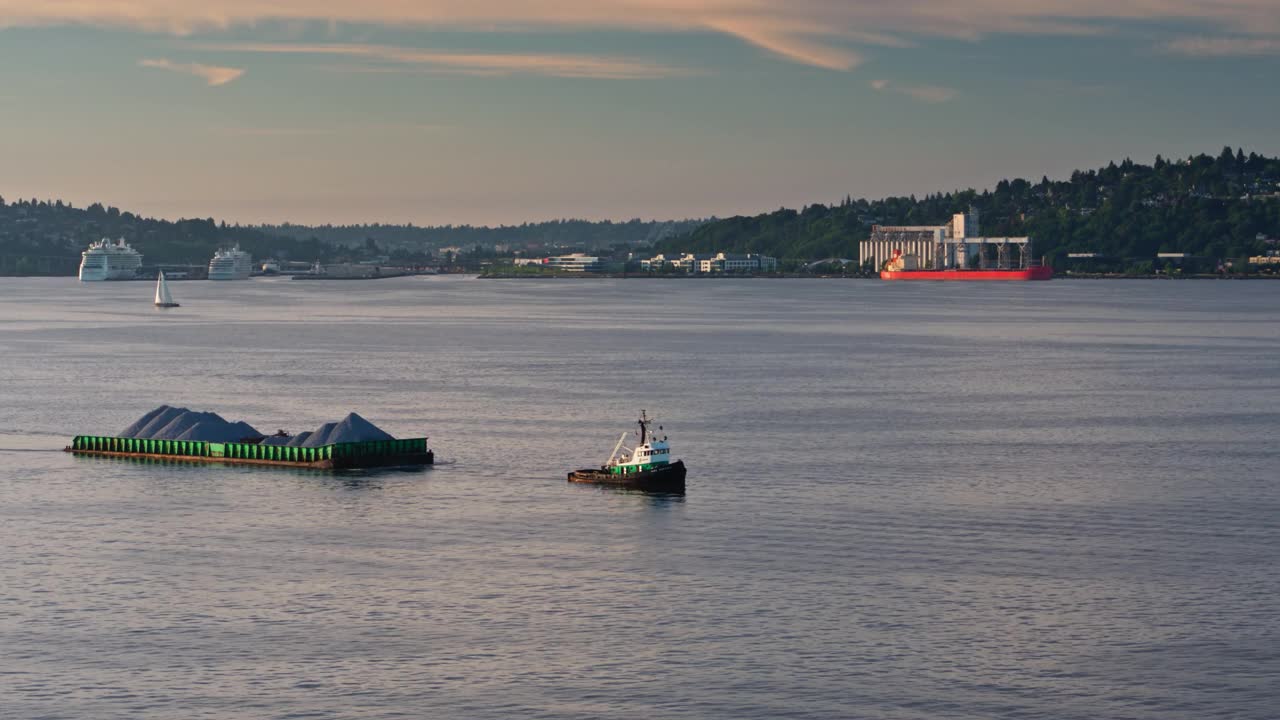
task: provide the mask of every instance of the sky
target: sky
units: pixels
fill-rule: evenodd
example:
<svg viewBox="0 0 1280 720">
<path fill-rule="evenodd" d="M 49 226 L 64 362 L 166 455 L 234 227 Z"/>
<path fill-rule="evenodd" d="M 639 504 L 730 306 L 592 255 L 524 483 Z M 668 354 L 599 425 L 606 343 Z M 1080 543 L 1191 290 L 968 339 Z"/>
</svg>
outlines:
<svg viewBox="0 0 1280 720">
<path fill-rule="evenodd" d="M 0 196 L 106 204 L 157 218 L 210 217 L 230 222 L 504 224 L 560 218 L 651 219 L 722 217 L 840 200 L 991 187 L 1003 177 L 1056 177 L 1128 157 L 1141 162 L 1237 147 L 1280 156 L 1280 0 L 361 0 L 0 0 Z"/>
</svg>

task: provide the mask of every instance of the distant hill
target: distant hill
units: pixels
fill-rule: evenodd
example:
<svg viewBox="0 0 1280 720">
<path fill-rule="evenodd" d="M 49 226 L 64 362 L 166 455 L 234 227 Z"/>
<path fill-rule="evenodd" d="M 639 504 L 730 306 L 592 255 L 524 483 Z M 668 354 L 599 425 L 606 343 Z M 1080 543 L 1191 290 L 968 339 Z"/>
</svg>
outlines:
<svg viewBox="0 0 1280 720">
<path fill-rule="evenodd" d="M 0 197 L 0 275 L 64 275 L 76 273 L 82 249 L 101 237 L 124 237 L 144 255 L 146 263 L 206 264 L 218 247 L 237 242 L 256 258 L 275 257 L 306 261 L 388 254 L 394 260 L 424 262 L 435 248 L 458 246 L 476 257 L 492 255 L 494 245 L 507 245 L 509 250 L 532 247 L 551 253 L 565 249 L 595 250 L 653 244 L 696 228 L 702 221 L 654 221 L 600 222 L 565 220 L 494 228 L 466 226 L 420 227 L 409 225 L 308 226 L 296 225 L 262 226 L 229 225 L 210 219 L 163 220 L 143 217 L 96 203 L 81 209 L 60 201 L 20 200 L 9 202 Z"/>
<path fill-rule="evenodd" d="M 92 242 L 103 237 L 123 237 L 143 254 L 147 263 L 205 264 L 219 246 L 237 242 L 256 257 L 285 254 L 292 258 L 310 260 L 330 257 L 334 249 L 318 241 L 271 235 L 255 229 L 217 223 L 212 219 L 194 219 L 174 221 L 147 218 L 96 203 L 85 208 L 77 208 L 59 201 L 21 200 L 9 203 L 0 197 L 0 275 L 63 275 L 76 273 L 82 251 Z"/>
<path fill-rule="evenodd" d="M 1258 235 L 1280 236 L 1280 160 L 1225 148 L 1219 156 L 1201 155 L 1171 162 L 1159 157 L 1149 166 L 1127 160 L 1096 170 L 1074 172 L 1068 180 L 1003 180 L 992 191 L 969 190 L 917 197 L 897 197 L 874 201 L 848 198 L 836 205 L 811 205 L 800 210 L 785 209 L 749 217 L 734 217 L 705 224 L 685 235 L 657 243 L 656 250 L 666 252 L 756 252 L 787 259 L 858 258 L 858 242 L 869 237 L 871 225 L 940 225 L 971 206 L 980 210 L 982 234 L 989 236 L 1033 236 L 1036 252 L 1058 262 L 1069 252 L 1096 252 L 1124 258 L 1151 258 L 1158 252 L 1184 252 L 1217 258 L 1238 257 L 1261 252 L 1265 245 Z"/>
<path fill-rule="evenodd" d="M 334 226 L 236 226 L 207 219 L 163 220 L 143 217 L 99 204 L 79 209 L 60 201 L 0 200 L 0 275 L 74 274 L 82 249 L 100 237 L 125 237 L 144 254 L 148 263 L 205 263 L 219 246 L 237 242 L 255 256 L 308 260 L 386 254 L 397 260 L 421 261 L 435 248 L 460 247 L 473 259 L 492 254 L 495 245 L 507 251 L 554 252 L 573 249 L 599 251 L 648 245 L 661 252 L 756 252 L 796 261 L 831 257 L 858 258 L 858 242 L 868 237 L 873 224 L 939 224 L 972 206 L 980 210 L 983 235 L 1031 235 L 1037 252 L 1059 265 L 1067 252 L 1095 252 L 1122 258 L 1151 258 L 1158 252 L 1184 252 L 1218 259 L 1256 254 L 1270 247 L 1261 237 L 1280 237 L 1280 160 L 1225 148 L 1218 156 L 1200 155 L 1170 162 L 1158 156 L 1152 166 L 1126 161 L 1096 170 L 1074 172 L 1068 180 L 1006 180 L 985 191 L 968 190 L 925 196 L 872 200 L 846 198 L 841 203 L 717 220 L 598 222 L 567 220 L 502 227 L 382 225 Z"/>
<path fill-rule="evenodd" d="M 705 222 L 701 220 L 657 221 L 630 220 L 622 222 L 565 219 L 544 222 L 494 227 L 462 225 L 430 226 L 372 224 L 339 226 L 266 225 L 256 228 L 270 234 L 302 239 L 315 238 L 334 245 L 359 246 L 371 240 L 384 249 L 435 249 L 443 247 L 471 248 L 478 245 L 485 248 L 504 245 L 514 249 L 532 246 L 571 248 L 593 250 L 623 246 L 651 245 L 676 236 L 686 234 Z"/>
</svg>

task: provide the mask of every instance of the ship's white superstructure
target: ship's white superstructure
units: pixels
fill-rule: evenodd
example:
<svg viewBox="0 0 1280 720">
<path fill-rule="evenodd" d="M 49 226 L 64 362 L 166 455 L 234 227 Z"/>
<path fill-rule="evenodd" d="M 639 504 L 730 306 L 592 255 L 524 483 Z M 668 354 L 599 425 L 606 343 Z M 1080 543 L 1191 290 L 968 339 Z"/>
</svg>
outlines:
<svg viewBox="0 0 1280 720">
<path fill-rule="evenodd" d="M 121 238 L 114 242 L 106 238 L 91 244 L 87 250 L 82 253 L 82 261 L 79 271 L 79 278 L 82 282 L 93 281 L 132 279 L 142 264 L 142 256 Z"/>
<path fill-rule="evenodd" d="M 218 250 L 210 261 L 208 275 L 208 280 L 240 280 L 249 278 L 253 268 L 252 256 L 247 252 L 241 250 L 238 244 L 232 248 Z"/>
<path fill-rule="evenodd" d="M 670 464 L 670 445 L 665 434 L 660 440 L 650 431 L 651 421 L 643 411 L 639 423 L 640 429 L 638 436 L 640 443 L 634 450 L 624 447 L 626 433 L 621 437 L 604 466 L 609 472 L 624 474 L 649 470 Z"/>
</svg>

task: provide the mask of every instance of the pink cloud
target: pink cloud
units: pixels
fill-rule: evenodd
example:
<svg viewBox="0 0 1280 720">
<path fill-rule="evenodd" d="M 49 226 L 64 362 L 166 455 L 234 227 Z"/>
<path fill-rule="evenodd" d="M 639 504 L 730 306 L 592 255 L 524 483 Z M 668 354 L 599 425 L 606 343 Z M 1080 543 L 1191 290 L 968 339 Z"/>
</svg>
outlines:
<svg viewBox="0 0 1280 720">
<path fill-rule="evenodd" d="M 1101 32 L 1113 21 L 1144 21 L 1198 23 L 1208 31 L 1228 31 L 1255 38 L 1280 39 L 1280 14 L 1275 0 L 935 0 L 416 0 L 279 0 L 269 3 L 251 0 L 0 0 L 0 26 L 89 24 L 186 34 L 265 22 L 322 22 L 334 28 L 344 24 L 435 27 L 477 30 L 574 29 L 597 28 L 725 33 L 793 62 L 837 70 L 856 68 L 862 57 L 851 45 L 909 45 L 908 37 L 931 36 L 971 39 L 994 33 L 1067 34 Z"/>
<path fill-rule="evenodd" d="M 144 59 L 138 62 L 139 66 L 166 70 L 195 76 L 205 80 L 209 86 L 219 86 L 227 84 L 241 77 L 246 73 L 244 69 L 228 67 L 207 65 L 196 63 L 176 63 L 164 58 L 157 59 Z"/>
<path fill-rule="evenodd" d="M 852 50 L 826 41 L 820 37 L 829 33 L 825 29 L 810 26 L 793 18 L 783 22 L 751 17 L 726 16 L 721 18 L 710 18 L 705 21 L 707 28 L 737 37 L 749 43 L 785 59 L 802 64 L 834 70 L 850 70 L 862 63 L 862 55 Z M 881 44 L 889 44 L 893 41 L 887 39 Z"/>
<path fill-rule="evenodd" d="M 689 74 L 678 68 L 649 61 L 586 55 L 519 53 L 476 53 L 428 50 L 382 45 L 333 43 L 328 44 L 274 43 L 223 43 L 193 45 L 194 50 L 225 52 L 334 56 L 361 59 L 385 65 L 343 68 L 347 70 L 381 72 L 397 69 L 384 64 L 434 71 L 476 75 L 498 75 L 527 74 L 561 77 L 618 79 L 646 79 Z"/>
</svg>

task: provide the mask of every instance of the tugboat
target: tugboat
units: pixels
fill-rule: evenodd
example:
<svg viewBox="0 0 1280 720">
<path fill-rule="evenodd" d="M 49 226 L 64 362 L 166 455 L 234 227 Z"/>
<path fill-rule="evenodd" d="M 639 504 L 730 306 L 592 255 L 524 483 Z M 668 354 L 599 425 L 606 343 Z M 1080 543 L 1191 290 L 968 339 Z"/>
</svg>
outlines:
<svg viewBox="0 0 1280 720">
<path fill-rule="evenodd" d="M 653 492 L 684 493 L 686 469 L 682 460 L 671 462 L 669 444 L 666 435 L 659 439 L 651 433 L 649 428 L 653 421 L 643 411 L 639 420 L 639 445 L 634 449 L 624 448 L 627 433 L 623 433 L 606 462 L 597 469 L 583 469 L 568 473 L 568 482 L 617 486 Z"/>
</svg>

